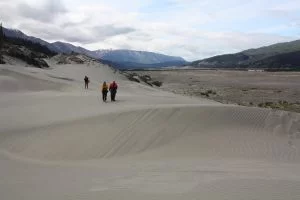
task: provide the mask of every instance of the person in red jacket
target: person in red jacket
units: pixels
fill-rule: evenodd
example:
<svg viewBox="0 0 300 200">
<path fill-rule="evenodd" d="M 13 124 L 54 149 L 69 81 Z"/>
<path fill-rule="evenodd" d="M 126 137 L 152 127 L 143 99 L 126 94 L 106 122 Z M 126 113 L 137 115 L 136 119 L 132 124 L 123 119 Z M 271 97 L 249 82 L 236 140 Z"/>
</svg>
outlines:
<svg viewBox="0 0 300 200">
<path fill-rule="evenodd" d="M 111 82 L 109 89 L 111 96 L 111 101 L 115 101 L 116 94 L 117 92 L 118 86 L 114 80 L 112 84 Z"/>
</svg>

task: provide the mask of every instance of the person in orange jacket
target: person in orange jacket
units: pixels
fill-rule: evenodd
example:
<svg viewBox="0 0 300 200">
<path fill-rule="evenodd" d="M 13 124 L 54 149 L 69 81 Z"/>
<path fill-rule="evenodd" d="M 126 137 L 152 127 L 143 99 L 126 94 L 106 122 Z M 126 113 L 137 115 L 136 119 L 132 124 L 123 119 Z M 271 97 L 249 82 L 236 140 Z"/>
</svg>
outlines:
<svg viewBox="0 0 300 200">
<path fill-rule="evenodd" d="M 111 82 L 109 89 L 111 94 L 111 101 L 115 101 L 116 94 L 117 92 L 118 86 L 114 80 L 112 84 Z"/>
<path fill-rule="evenodd" d="M 104 81 L 102 85 L 102 89 L 101 87 L 102 92 L 102 96 L 103 102 L 106 102 L 107 99 L 108 87 L 107 83 Z"/>
</svg>

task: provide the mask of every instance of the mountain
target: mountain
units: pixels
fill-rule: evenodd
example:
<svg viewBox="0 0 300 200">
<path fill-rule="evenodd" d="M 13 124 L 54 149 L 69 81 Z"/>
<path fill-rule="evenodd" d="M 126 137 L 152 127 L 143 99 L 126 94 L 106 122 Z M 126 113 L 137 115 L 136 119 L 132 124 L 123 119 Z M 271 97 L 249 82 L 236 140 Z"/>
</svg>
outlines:
<svg viewBox="0 0 300 200">
<path fill-rule="evenodd" d="M 143 51 L 123 50 L 111 50 L 109 51 L 96 51 L 96 52 L 100 59 L 105 61 L 109 61 L 120 68 L 124 69 L 124 68 L 128 69 L 129 68 L 133 69 L 134 68 L 153 68 L 171 66 L 182 65 L 186 64 L 186 62 L 183 58 L 179 57 L 169 56 L 161 54 L 150 52 Z"/>
<path fill-rule="evenodd" d="M 283 53 L 287 53 L 296 51 L 300 51 L 300 40 L 295 40 L 295 41 L 280 43 L 275 44 L 268 46 L 263 47 L 255 49 L 250 49 L 242 52 L 248 55 L 274 55 Z"/>
<path fill-rule="evenodd" d="M 77 53 L 86 55 L 91 57 L 94 58 L 98 59 L 94 54 L 93 52 L 84 48 L 79 46 L 75 46 L 71 44 L 62 42 L 54 42 L 49 45 L 48 48 L 58 53 L 70 54 L 74 52 Z"/>
<path fill-rule="evenodd" d="M 297 56 L 300 51 L 300 40 L 296 40 L 296 41 L 281 43 L 276 44 L 255 49 L 251 49 L 243 51 L 238 53 L 232 54 L 228 54 L 216 56 L 209 58 L 192 62 L 191 65 L 195 67 L 225 68 L 283 68 L 281 69 L 288 68 L 300 68 L 300 60 Z"/>
<path fill-rule="evenodd" d="M 121 70 L 126 70 L 143 69 L 147 69 L 162 68 L 160 69 L 167 67 L 173 67 L 177 66 L 180 68 L 187 63 L 185 62 L 187 61 L 176 61 L 164 62 L 149 64 L 145 64 L 129 62 L 123 62 L 121 63 L 113 62 L 105 60 L 101 60 L 101 62 L 107 64 L 111 66 L 113 66 Z"/>
<path fill-rule="evenodd" d="M 107 60 L 118 63 L 129 63 L 127 62 L 146 64 L 152 64 L 168 62 L 173 62 L 178 61 L 185 62 L 184 58 L 178 57 L 168 56 L 166 55 L 155 53 L 143 51 L 123 50 L 112 50 L 114 51 L 109 51 L 103 55 L 102 55 L 101 59 L 106 60 Z"/>
<path fill-rule="evenodd" d="M 283 53 L 273 56 L 268 57 L 254 62 L 250 64 L 255 68 L 259 68 L 276 69 L 289 69 L 300 70 L 300 51 L 294 51 L 296 52 Z"/>
<path fill-rule="evenodd" d="M 47 46 L 51 44 L 41 39 L 35 37 L 29 36 L 28 36 L 19 30 L 13 29 L 8 29 L 3 27 L 3 31 L 5 36 L 11 38 L 17 38 L 26 40 L 30 41 L 34 43 L 38 43 L 42 45 Z"/>
<path fill-rule="evenodd" d="M 59 42 L 50 43 L 43 40 L 35 37 L 29 36 L 20 31 L 15 29 L 11 29 L 3 28 L 5 36 L 9 38 L 18 38 L 30 41 L 36 43 L 38 43 L 45 46 L 50 50 L 57 53 L 62 53 L 69 54 L 73 52 L 79 53 L 82 54 L 92 54 L 93 56 L 93 52 L 88 50 L 81 47 L 78 47 L 68 43 L 61 42 L 57 41 Z"/>
<path fill-rule="evenodd" d="M 101 49 L 97 50 L 91 52 L 93 53 L 95 57 L 100 58 L 102 58 L 104 55 L 109 53 L 113 51 L 114 50 L 108 49 Z"/>
<path fill-rule="evenodd" d="M 19 38 L 30 41 L 34 43 L 38 43 L 46 47 L 50 50 L 54 52 L 59 53 L 69 54 L 73 52 L 86 55 L 104 62 L 107 62 L 118 68 L 138 68 L 157 67 L 174 66 L 186 64 L 186 62 L 183 58 L 179 57 L 170 56 L 157 53 L 143 51 L 125 50 L 101 50 L 91 51 L 79 46 L 75 46 L 71 44 L 57 41 L 59 42 L 50 43 L 36 37 L 28 36 L 22 32 L 18 30 L 8 29 L 4 28 L 4 33 L 6 37 L 13 38 Z"/>
</svg>

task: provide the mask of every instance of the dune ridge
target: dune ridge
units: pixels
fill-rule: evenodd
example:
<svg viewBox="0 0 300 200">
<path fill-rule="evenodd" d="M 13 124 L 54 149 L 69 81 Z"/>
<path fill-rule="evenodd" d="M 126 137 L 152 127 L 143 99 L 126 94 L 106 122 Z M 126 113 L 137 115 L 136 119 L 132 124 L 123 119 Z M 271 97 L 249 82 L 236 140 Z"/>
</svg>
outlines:
<svg viewBox="0 0 300 200">
<path fill-rule="evenodd" d="M 242 157 L 250 159 L 264 159 L 278 161 L 299 161 L 299 129 L 300 120 L 299 115 L 282 112 L 277 112 L 260 109 L 233 107 L 195 106 L 186 107 L 173 107 L 150 108 L 133 111 L 117 112 L 51 126 L 42 127 L 15 135 L 10 133 L 2 137 L 0 145 L 4 150 L 27 157 L 45 160 L 92 160 L 106 158 L 144 154 L 152 154 L 153 158 L 168 157 L 167 155 L 176 157 L 172 150 L 179 150 L 179 157 L 194 155 L 227 157 Z"/>
</svg>

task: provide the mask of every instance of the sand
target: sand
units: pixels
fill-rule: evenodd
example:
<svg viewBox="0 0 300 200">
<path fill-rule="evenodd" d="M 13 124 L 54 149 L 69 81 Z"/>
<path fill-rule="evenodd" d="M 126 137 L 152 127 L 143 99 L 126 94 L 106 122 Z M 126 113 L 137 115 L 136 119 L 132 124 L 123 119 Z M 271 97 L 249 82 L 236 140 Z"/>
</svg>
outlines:
<svg viewBox="0 0 300 200">
<path fill-rule="evenodd" d="M 51 69 L 23 68 L 22 63 L 11 65 L 2 65 L 0 71 L 0 181 L 0 194 L 3 199 L 45 200 L 92 199 L 210 199 L 265 199 L 300 199 L 300 114 L 266 109 L 227 105 L 205 99 L 181 96 L 127 80 L 122 75 L 106 66 L 99 64 L 82 64 L 56 65 L 50 59 Z M 104 80 L 109 81 L 116 80 L 119 85 L 116 102 L 103 103 L 100 97 L 99 85 Z M 84 90 L 83 79 L 84 75 L 91 76 L 90 90 Z"/>
</svg>

